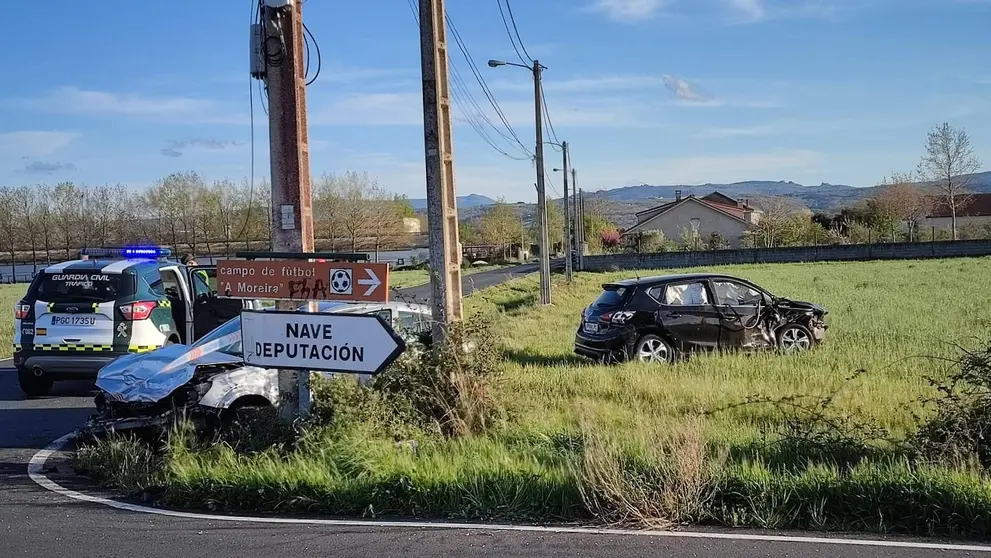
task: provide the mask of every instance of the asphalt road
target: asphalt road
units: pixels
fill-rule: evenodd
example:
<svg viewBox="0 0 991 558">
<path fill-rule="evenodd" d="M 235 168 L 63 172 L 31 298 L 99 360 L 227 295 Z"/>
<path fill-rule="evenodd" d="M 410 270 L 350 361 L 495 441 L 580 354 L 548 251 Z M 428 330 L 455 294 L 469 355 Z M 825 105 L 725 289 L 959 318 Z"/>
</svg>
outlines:
<svg viewBox="0 0 991 558">
<path fill-rule="evenodd" d="M 44 490 L 27 477 L 27 464 L 32 455 L 60 436 L 81 425 L 92 410 L 93 385 L 85 383 L 59 383 L 51 396 L 27 400 L 21 393 L 8 360 L 0 363 L 0 553 L 5 557 L 57 558 L 74 557 L 164 557 L 257 558 L 273 556 L 488 556 L 511 557 L 540 556 L 643 556 L 733 558 L 825 556 L 845 558 L 879 557 L 892 558 L 985 556 L 985 553 L 906 548 L 873 547 L 794 542 L 499 531 L 478 530 L 284 525 L 214 521 L 166 517 L 120 511 L 98 504 L 81 502 Z M 532 265 L 474 275 L 475 288 L 490 286 L 533 271 Z M 61 463 L 53 474 L 57 478 L 71 473 Z"/>
<path fill-rule="evenodd" d="M 468 296 L 473 292 L 485 288 L 495 286 L 510 280 L 538 271 L 538 265 L 534 264 L 523 264 L 511 267 L 481 272 L 475 274 L 462 276 L 462 291 L 464 296 Z M 427 303 L 431 297 L 431 289 L 429 284 L 419 286 L 403 288 L 394 290 L 394 298 L 410 302 Z"/>
</svg>

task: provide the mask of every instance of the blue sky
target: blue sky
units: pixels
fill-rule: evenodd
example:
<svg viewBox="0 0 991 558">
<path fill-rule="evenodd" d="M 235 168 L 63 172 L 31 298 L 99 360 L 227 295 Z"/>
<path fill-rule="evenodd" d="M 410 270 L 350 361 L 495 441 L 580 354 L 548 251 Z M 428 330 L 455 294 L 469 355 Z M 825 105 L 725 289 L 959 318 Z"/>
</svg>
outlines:
<svg viewBox="0 0 991 558">
<path fill-rule="evenodd" d="M 527 51 L 545 65 L 546 98 L 558 138 L 570 142 L 581 186 L 590 190 L 642 183 L 683 184 L 761 179 L 872 185 L 891 172 L 914 170 L 928 129 L 943 121 L 967 128 L 979 157 L 991 162 L 990 0 L 516 0 L 511 3 Z M 251 166 L 249 87 L 254 90 L 256 176 L 268 175 L 266 117 L 247 72 L 250 1 L 108 1 L 95 5 L 77 0 L 41 0 L 19 5 L 16 25 L 9 28 L 7 45 L 27 45 L 6 57 L 8 77 L 0 94 L 0 184 L 122 182 L 142 189 L 169 172 L 193 169 L 209 179 L 248 177 Z M 312 172 L 366 170 L 388 189 L 415 197 L 424 197 L 418 30 L 407 0 L 346 1 L 306 0 L 303 17 L 318 40 L 324 61 L 321 77 L 308 91 Z M 489 57 L 518 62 L 494 0 L 448 0 L 448 10 L 470 53 L 518 136 L 533 149 L 532 80 L 523 68 L 487 68 Z M 456 182 L 459 192 L 530 201 L 535 197 L 532 163 L 509 159 L 488 146 L 455 109 Z M 490 118 L 499 123 L 451 37 L 452 62 Z M 560 165 L 560 154 L 548 148 L 548 169 Z M 552 193 L 561 191 L 560 177 L 554 175 Z"/>
</svg>

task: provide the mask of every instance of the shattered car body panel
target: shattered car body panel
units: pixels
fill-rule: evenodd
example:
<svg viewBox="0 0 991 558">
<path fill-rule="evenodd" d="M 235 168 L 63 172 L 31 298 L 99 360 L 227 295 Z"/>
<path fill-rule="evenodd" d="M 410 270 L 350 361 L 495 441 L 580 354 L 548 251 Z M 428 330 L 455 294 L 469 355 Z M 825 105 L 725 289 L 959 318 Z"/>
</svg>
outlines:
<svg viewBox="0 0 991 558">
<path fill-rule="evenodd" d="M 817 304 L 778 297 L 744 279 L 718 274 L 688 274 L 641 278 L 602 285 L 604 293 L 583 312 L 575 340 L 575 353 L 602 361 L 628 360 L 639 342 L 647 336 L 660 337 L 679 357 L 698 352 L 721 350 L 762 350 L 778 348 L 810 348 L 825 339 L 827 309 Z"/>
<path fill-rule="evenodd" d="M 184 365 L 169 370 L 165 370 L 168 365 L 190 351 L 191 347 L 183 345 L 171 345 L 149 353 L 128 355 L 111 362 L 100 370 L 96 385 L 111 401 L 138 403 L 155 403 L 167 397 L 177 389 L 186 384 L 194 377 L 197 367 L 228 364 L 240 364 L 241 358 L 224 353 L 216 352 L 208 353 Z"/>
<path fill-rule="evenodd" d="M 192 346 L 172 345 L 147 353 L 132 355 L 114 361 L 101 369 L 96 383 L 100 391 L 95 400 L 97 414 L 92 417 L 85 430 L 91 433 L 115 430 L 168 426 L 180 414 L 197 424 L 218 417 L 223 410 L 230 408 L 240 397 L 251 396 L 256 403 L 261 399 L 270 402 L 278 400 L 277 371 L 244 365 L 241 357 L 240 328 L 239 318 L 234 318 L 215 330 Z"/>
</svg>

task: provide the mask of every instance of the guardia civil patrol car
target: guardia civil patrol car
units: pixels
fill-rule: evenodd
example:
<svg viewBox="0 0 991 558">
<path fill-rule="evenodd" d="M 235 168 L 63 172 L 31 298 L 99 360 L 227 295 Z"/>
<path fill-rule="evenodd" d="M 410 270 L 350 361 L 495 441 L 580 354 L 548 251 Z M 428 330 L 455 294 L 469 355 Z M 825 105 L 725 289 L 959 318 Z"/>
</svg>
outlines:
<svg viewBox="0 0 991 558">
<path fill-rule="evenodd" d="M 218 298 L 215 288 L 215 267 L 190 268 L 172 259 L 169 249 L 152 247 L 81 249 L 80 259 L 49 266 L 36 276 L 23 299 L 15 306 L 14 360 L 21 388 L 27 395 L 40 396 L 49 392 L 56 380 L 95 379 L 100 368 L 122 355 L 150 351 L 169 344 L 190 344 L 239 313 L 244 305 L 255 306 L 254 302 Z"/>
</svg>

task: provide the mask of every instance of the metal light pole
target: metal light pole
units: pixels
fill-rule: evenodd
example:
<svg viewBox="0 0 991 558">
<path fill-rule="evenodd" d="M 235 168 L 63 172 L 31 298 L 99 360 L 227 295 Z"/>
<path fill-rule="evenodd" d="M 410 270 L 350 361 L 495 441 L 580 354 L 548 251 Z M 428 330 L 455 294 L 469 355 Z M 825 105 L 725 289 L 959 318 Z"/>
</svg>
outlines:
<svg viewBox="0 0 991 558">
<path fill-rule="evenodd" d="M 540 64 L 538 60 L 532 60 L 534 65 L 530 66 L 497 60 L 489 60 L 487 65 L 493 68 L 503 66 L 513 66 L 527 69 L 532 72 L 534 84 L 536 137 L 535 150 L 535 160 L 537 179 L 537 210 L 540 230 L 539 239 L 540 256 L 539 260 L 540 278 L 540 305 L 551 305 L 550 249 L 549 244 L 546 205 L 543 146 L 543 109 L 542 104 L 541 79 L 542 71 L 546 68 Z"/>
</svg>

